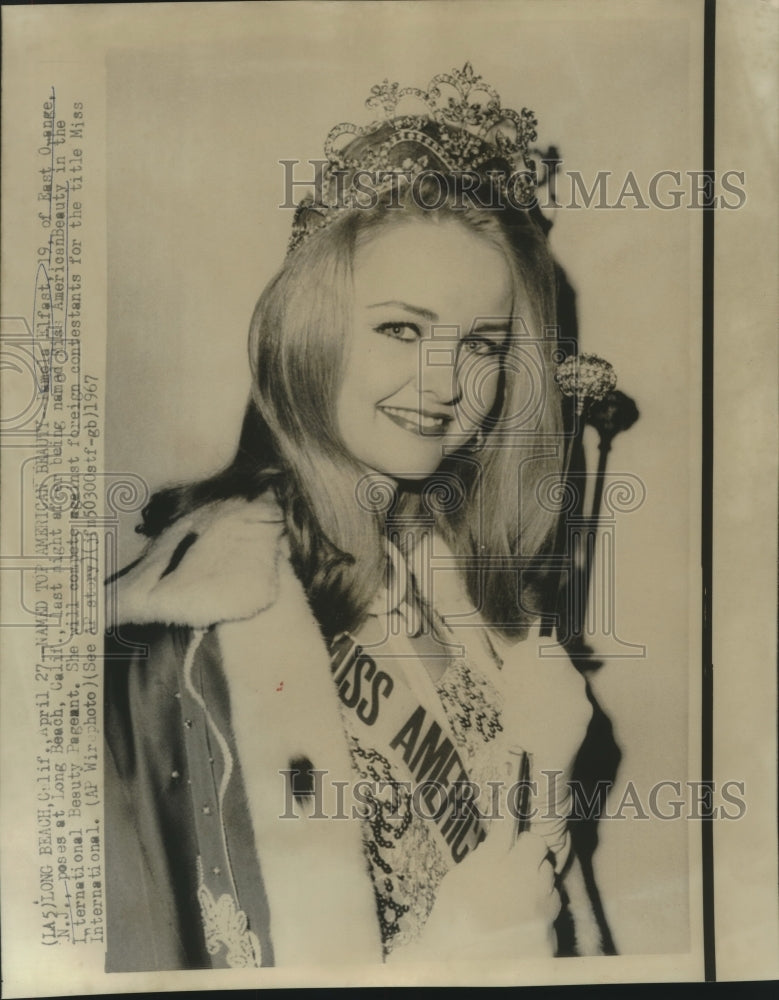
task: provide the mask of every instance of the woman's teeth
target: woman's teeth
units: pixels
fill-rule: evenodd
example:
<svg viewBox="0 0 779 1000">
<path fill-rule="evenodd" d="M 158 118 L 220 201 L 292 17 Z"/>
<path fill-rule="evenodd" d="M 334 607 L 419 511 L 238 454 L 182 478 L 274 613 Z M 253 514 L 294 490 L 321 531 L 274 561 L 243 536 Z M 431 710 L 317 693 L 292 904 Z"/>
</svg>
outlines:
<svg viewBox="0 0 779 1000">
<path fill-rule="evenodd" d="M 430 416 L 415 410 L 391 407 L 381 407 L 382 411 L 401 426 L 407 429 L 417 431 L 421 430 L 434 431 L 442 430 L 446 426 L 448 419 L 442 416 Z"/>
</svg>

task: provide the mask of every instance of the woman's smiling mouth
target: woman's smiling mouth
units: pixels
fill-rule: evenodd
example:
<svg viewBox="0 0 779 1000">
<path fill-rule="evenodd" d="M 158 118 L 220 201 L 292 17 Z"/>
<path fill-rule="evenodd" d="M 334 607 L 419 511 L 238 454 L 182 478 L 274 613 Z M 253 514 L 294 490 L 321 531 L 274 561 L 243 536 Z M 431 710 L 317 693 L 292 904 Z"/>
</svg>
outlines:
<svg viewBox="0 0 779 1000">
<path fill-rule="evenodd" d="M 413 433 L 436 436 L 444 434 L 452 419 L 450 416 L 441 414 L 438 415 L 415 409 L 385 406 L 381 406 L 377 408 L 396 424 L 403 429 Z"/>
</svg>

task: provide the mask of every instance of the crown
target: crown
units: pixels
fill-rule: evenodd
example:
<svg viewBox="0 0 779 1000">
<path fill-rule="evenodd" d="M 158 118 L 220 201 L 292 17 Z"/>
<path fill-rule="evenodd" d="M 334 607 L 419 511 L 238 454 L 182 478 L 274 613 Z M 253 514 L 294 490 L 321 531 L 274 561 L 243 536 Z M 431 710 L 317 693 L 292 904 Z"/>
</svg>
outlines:
<svg viewBox="0 0 779 1000">
<path fill-rule="evenodd" d="M 529 157 L 530 144 L 536 140 L 536 117 L 526 107 L 518 112 L 501 106 L 499 94 L 477 74 L 468 61 L 462 69 L 436 75 L 424 90 L 386 81 L 372 87 L 365 104 L 371 111 L 380 111 L 383 116 L 362 127 L 344 122 L 330 130 L 323 145 L 326 159 L 315 182 L 316 196 L 308 195 L 297 205 L 288 249 L 290 253 L 313 232 L 328 225 L 344 210 L 372 207 L 379 196 L 402 184 L 409 184 L 426 172 L 449 176 L 475 175 L 489 180 L 501 206 L 507 203 L 528 209 L 533 204 L 536 184 L 535 162 Z"/>
</svg>

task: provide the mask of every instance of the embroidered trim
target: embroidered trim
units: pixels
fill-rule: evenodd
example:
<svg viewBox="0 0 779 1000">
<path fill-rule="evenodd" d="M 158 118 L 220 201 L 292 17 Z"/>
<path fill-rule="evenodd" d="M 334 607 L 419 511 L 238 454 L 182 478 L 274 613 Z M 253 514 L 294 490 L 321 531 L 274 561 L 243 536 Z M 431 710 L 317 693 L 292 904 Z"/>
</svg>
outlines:
<svg viewBox="0 0 779 1000">
<path fill-rule="evenodd" d="M 443 706 L 458 743 L 466 748 L 468 755 L 472 758 L 482 750 L 484 744 L 491 742 L 503 729 L 498 708 L 501 704 L 500 696 L 491 683 L 472 668 L 462 657 L 451 665 L 436 686 Z"/>
<path fill-rule="evenodd" d="M 223 817 L 223 805 L 225 796 L 234 768 L 233 758 L 227 741 L 215 723 L 202 696 L 195 688 L 192 673 L 196 653 L 207 631 L 199 628 L 194 633 L 193 639 L 186 653 L 183 669 L 186 691 L 201 709 L 207 724 L 218 744 L 223 760 L 223 773 L 218 792 L 218 804 L 221 838 L 224 857 L 228 865 L 228 872 L 233 890 L 237 897 L 237 890 L 230 860 Z"/>
<path fill-rule="evenodd" d="M 236 902 L 230 894 L 224 892 L 217 901 L 205 884 L 201 881 L 197 894 L 201 909 L 207 950 L 210 955 L 217 955 L 224 946 L 226 951 L 225 962 L 231 968 L 259 967 L 261 963 L 261 947 L 257 935 L 248 929 L 248 921 L 245 913 L 237 908 Z"/>
<path fill-rule="evenodd" d="M 365 819 L 364 846 L 367 854 L 377 907 L 377 913 L 385 957 L 397 946 L 415 940 L 419 935 L 433 907 L 438 887 L 448 869 L 440 848 L 430 834 L 429 821 L 413 813 L 410 793 L 394 781 L 390 762 L 374 748 L 364 748 L 353 734 L 349 739 L 354 762 L 362 779 L 369 781 L 369 787 L 383 786 L 388 795 L 381 797 L 369 790 L 366 795 L 369 816 Z"/>
</svg>

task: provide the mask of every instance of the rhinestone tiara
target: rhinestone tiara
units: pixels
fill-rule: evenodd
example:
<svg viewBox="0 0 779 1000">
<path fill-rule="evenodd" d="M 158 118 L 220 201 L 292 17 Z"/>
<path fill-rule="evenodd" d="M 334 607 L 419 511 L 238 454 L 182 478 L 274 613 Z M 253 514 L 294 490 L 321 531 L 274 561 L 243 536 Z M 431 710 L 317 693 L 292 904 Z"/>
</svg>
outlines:
<svg viewBox="0 0 779 1000">
<path fill-rule="evenodd" d="M 530 143 L 535 142 L 537 121 L 533 112 L 525 108 L 518 112 L 501 106 L 500 95 L 477 74 L 468 61 L 462 69 L 434 76 L 426 91 L 385 81 L 372 87 L 365 106 L 384 115 L 363 126 L 343 122 L 330 130 L 323 145 L 326 158 L 315 183 L 316 195 L 306 195 L 296 208 L 288 250 L 292 252 L 312 233 L 328 225 L 344 210 L 371 207 L 370 200 L 427 172 L 453 176 L 475 175 L 490 179 L 496 191 L 512 204 L 531 208 L 537 183 L 535 163 L 529 156 Z"/>
</svg>

